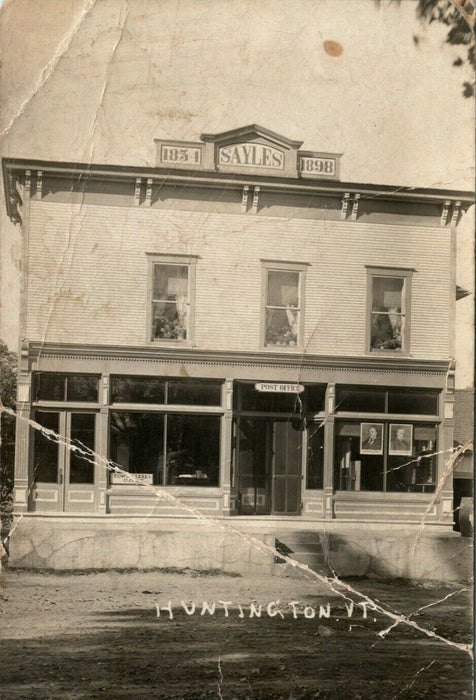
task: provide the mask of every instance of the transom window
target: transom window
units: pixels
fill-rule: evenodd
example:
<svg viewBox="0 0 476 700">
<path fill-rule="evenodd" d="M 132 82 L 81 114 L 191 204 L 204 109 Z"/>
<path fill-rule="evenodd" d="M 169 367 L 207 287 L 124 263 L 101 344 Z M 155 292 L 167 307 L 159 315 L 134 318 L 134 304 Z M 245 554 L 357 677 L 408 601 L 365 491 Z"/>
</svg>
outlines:
<svg viewBox="0 0 476 700">
<path fill-rule="evenodd" d="M 264 345 L 268 347 L 299 347 L 302 343 L 303 281 L 306 265 L 298 264 L 276 263 L 264 261 Z"/>
<path fill-rule="evenodd" d="M 35 372 L 33 379 L 33 401 L 50 401 L 63 402 L 67 401 L 76 402 L 98 402 L 99 375 L 79 374 L 65 374 L 50 372 Z"/>
<path fill-rule="evenodd" d="M 368 268 L 369 282 L 369 308 L 368 341 L 370 351 L 403 352 L 407 353 L 409 349 L 409 320 L 411 271 L 382 268 Z"/>
</svg>

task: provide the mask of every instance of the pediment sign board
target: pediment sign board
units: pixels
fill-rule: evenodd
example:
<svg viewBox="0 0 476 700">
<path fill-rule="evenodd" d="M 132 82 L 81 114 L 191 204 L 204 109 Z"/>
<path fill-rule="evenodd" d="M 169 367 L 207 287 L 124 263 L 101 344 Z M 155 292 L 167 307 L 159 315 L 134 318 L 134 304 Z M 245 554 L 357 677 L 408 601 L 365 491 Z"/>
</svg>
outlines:
<svg viewBox="0 0 476 700">
<path fill-rule="evenodd" d="M 256 125 L 252 125 L 218 134 L 201 134 L 201 142 L 188 142 L 155 140 L 157 147 L 157 166 L 176 169 L 213 171 L 287 178 L 338 179 L 340 154 L 321 153 L 299 150 L 302 142 L 294 141 Z"/>
</svg>

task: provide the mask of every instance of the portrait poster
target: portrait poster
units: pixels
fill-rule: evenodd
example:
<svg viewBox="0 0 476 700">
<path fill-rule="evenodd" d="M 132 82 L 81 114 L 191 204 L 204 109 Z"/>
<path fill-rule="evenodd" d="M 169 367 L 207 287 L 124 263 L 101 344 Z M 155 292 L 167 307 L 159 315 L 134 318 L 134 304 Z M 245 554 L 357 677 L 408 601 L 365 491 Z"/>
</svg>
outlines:
<svg viewBox="0 0 476 700">
<path fill-rule="evenodd" d="M 384 423 L 373 423 L 362 422 L 360 425 L 360 454 L 367 455 L 383 455 L 384 430 Z"/>
<path fill-rule="evenodd" d="M 472 697 L 474 306 L 474 0 L 0 0 L 0 388 L 1 604 L 0 687 L 5 698 L 209 700 L 456 700 Z"/>
<path fill-rule="evenodd" d="M 413 436 L 413 424 L 395 424 L 391 423 L 389 426 L 389 445 L 388 454 L 391 456 L 412 456 Z"/>
</svg>

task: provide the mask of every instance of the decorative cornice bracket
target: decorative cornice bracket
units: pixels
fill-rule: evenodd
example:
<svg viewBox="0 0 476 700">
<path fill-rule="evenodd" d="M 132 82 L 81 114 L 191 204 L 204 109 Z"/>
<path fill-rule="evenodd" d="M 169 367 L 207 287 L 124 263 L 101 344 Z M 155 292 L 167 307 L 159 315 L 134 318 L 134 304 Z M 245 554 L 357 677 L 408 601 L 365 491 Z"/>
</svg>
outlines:
<svg viewBox="0 0 476 700">
<path fill-rule="evenodd" d="M 456 226 L 458 222 L 459 215 L 462 202 L 460 201 L 456 201 L 454 205 L 451 221 L 451 226 Z"/>
<path fill-rule="evenodd" d="M 134 200 L 134 204 L 135 206 L 139 206 L 140 202 L 141 192 L 141 187 L 142 179 L 140 178 L 136 178 L 135 181 Z"/>
<path fill-rule="evenodd" d="M 351 215 L 350 219 L 354 221 L 357 219 L 358 213 L 358 209 L 361 195 L 357 192 L 354 196 L 354 199 L 352 207 Z"/>
<path fill-rule="evenodd" d="M 446 200 L 443 205 L 442 210 L 440 221 L 440 226 L 442 227 L 446 226 L 451 202 L 450 200 Z"/>
<path fill-rule="evenodd" d="M 253 191 L 253 197 L 251 209 L 252 213 L 257 213 L 258 209 L 259 199 L 260 187 L 255 185 Z"/>
<path fill-rule="evenodd" d="M 242 213 L 246 213 L 246 212 L 248 208 L 249 186 L 244 184 L 242 192 L 241 209 Z"/>
<path fill-rule="evenodd" d="M 347 213 L 350 201 L 350 196 L 352 195 L 348 192 L 346 192 L 343 197 L 342 202 L 341 215 L 341 219 L 345 220 L 347 217 Z"/>
<path fill-rule="evenodd" d="M 152 178 L 147 178 L 146 183 L 146 193 L 145 202 L 146 206 L 151 206 L 152 194 L 152 186 L 153 182 Z"/>
</svg>

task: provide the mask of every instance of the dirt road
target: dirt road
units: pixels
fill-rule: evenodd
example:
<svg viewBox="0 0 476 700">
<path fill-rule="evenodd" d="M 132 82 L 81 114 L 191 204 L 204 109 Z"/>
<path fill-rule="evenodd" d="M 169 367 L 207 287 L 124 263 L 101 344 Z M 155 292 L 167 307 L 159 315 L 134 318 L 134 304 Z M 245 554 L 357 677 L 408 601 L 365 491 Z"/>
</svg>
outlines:
<svg viewBox="0 0 476 700">
<path fill-rule="evenodd" d="M 367 606 L 357 605 L 334 594 L 325 584 L 287 577 L 247 578 L 192 572 L 116 572 L 75 575 L 10 571 L 2 576 L 3 611 L 0 684 L 3 698 L 194 698 L 245 699 L 284 698 L 288 700 L 309 699 L 415 700 L 421 698 L 457 700 L 471 697 L 471 660 L 468 653 L 400 623 L 383 638 L 378 633 L 392 625 L 392 620 Z M 420 626 L 460 645 L 471 641 L 471 595 L 463 586 L 355 580 L 347 582 L 389 611 L 409 615 Z"/>
</svg>

